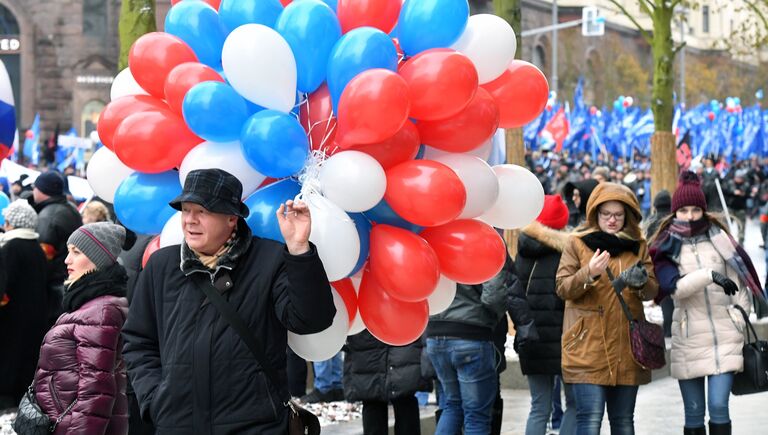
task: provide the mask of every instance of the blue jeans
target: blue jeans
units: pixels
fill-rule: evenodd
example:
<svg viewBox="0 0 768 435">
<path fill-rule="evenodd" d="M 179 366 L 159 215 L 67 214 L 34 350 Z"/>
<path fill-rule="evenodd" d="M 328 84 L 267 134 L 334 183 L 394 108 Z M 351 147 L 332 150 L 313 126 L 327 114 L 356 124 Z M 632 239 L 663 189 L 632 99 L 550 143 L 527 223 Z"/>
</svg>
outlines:
<svg viewBox="0 0 768 435">
<path fill-rule="evenodd" d="M 729 412 L 729 398 L 734 377 L 734 373 L 723 373 L 725 374 L 707 376 L 707 397 L 705 397 L 704 377 L 686 380 L 678 380 L 684 404 L 685 416 L 685 427 L 692 428 L 704 427 L 705 412 L 708 408 L 711 423 L 724 424 L 730 423 Z"/>
<path fill-rule="evenodd" d="M 553 398 L 556 402 L 560 397 L 553 397 L 554 386 L 557 381 L 559 384 L 559 377 L 552 375 L 528 375 L 527 377 L 531 399 L 531 409 L 528 418 L 525 431 L 525 435 L 542 435 L 546 434 L 547 423 L 549 419 L 552 408 Z M 573 433 L 575 421 L 575 406 L 572 393 L 572 389 L 570 384 L 565 384 L 566 404 L 566 408 L 560 426 L 560 433 L 564 435 L 570 435 Z"/>
<path fill-rule="evenodd" d="M 638 386 L 606 386 L 591 384 L 573 384 L 572 388 L 576 405 L 576 435 L 599 435 L 603 416 L 607 405 L 608 416 L 612 435 L 634 435 L 633 417 Z"/>
<path fill-rule="evenodd" d="M 314 388 L 319 391 L 325 393 L 332 390 L 339 390 L 343 388 L 342 383 L 342 367 L 343 363 L 341 353 L 339 351 L 335 356 L 328 360 L 313 363 L 314 369 Z"/>
<path fill-rule="evenodd" d="M 437 337 L 427 339 L 427 351 L 442 387 L 443 393 L 438 401 L 442 412 L 435 434 L 440 435 L 453 435 L 459 433 L 463 423 L 463 435 L 487 435 L 491 429 L 492 409 L 496 396 L 498 385 L 495 363 L 495 351 L 493 342 Z"/>
</svg>

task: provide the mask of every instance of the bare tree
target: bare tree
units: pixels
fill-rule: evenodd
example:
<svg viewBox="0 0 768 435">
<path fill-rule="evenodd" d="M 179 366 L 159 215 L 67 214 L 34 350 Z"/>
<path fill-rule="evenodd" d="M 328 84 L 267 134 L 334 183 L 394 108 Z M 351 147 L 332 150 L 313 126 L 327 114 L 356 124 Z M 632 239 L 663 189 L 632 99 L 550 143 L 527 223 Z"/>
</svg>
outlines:
<svg viewBox="0 0 768 435">
<path fill-rule="evenodd" d="M 155 13 L 155 0 L 123 0 L 122 3 L 119 24 L 120 52 L 119 65 L 119 69 L 122 70 L 128 66 L 128 57 L 130 49 L 134 42 L 141 36 L 156 30 Z"/>
</svg>

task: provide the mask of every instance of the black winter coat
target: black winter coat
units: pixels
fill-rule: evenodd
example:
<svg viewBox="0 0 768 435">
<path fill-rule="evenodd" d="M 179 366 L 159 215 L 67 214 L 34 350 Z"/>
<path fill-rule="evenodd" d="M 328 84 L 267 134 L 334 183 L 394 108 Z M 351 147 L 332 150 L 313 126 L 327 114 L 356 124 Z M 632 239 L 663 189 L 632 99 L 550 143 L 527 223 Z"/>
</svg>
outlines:
<svg viewBox="0 0 768 435">
<path fill-rule="evenodd" d="M 11 396 L 17 404 L 24 392 L 31 383 L 34 375 L 42 340 L 48 328 L 47 314 L 44 308 L 47 304 L 46 259 L 37 239 L 12 238 L 0 247 L 0 266 L 4 269 L 0 282 L 0 296 L 6 293 L 9 299 L 8 304 L 0 308 L 0 385 L 0 396 Z M 19 230 L 15 230 L 4 235 L 8 237 Z"/>
<path fill-rule="evenodd" d="M 279 406 L 289 398 L 286 377 L 287 330 L 302 334 L 317 333 L 331 325 L 335 312 L 330 286 L 316 249 L 312 246 L 310 252 L 297 256 L 290 255 L 283 244 L 251 236 L 241 219 L 240 232 L 247 231 L 219 262 L 213 277 L 186 246 L 169 246 L 156 252 L 140 275 L 131 303 L 129 316 L 123 330 L 125 342 L 124 355 L 131 381 L 140 405 L 142 417 L 153 422 L 159 434 L 285 434 L 287 429 L 288 408 Z M 193 281 L 197 279 L 215 279 L 215 285 L 254 332 L 278 377 L 276 390 L 246 345 L 213 305 L 204 300 L 204 295 Z"/>
<path fill-rule="evenodd" d="M 377 401 L 384 402 L 413 394 L 417 391 L 428 389 L 428 381 L 421 377 L 421 357 L 423 344 L 421 339 L 405 346 L 392 346 L 381 342 L 366 330 L 358 334 L 348 337 L 344 362 L 344 368 L 343 385 L 345 398 L 349 401 Z"/>
<path fill-rule="evenodd" d="M 518 254 L 515 261 L 515 268 L 518 279 L 508 294 L 508 311 L 516 327 L 515 346 L 519 354 L 522 373 L 526 375 L 549 375 L 561 373 L 561 338 L 565 303 L 556 293 L 555 277 L 559 265 L 561 253 L 567 242 L 567 233 L 555 231 L 535 221 L 523 229 L 518 241 Z M 520 346 L 521 340 L 525 340 L 525 344 Z"/>
<path fill-rule="evenodd" d="M 82 219 L 77 209 L 62 196 L 54 196 L 38 204 L 33 205 L 38 214 L 37 230 L 40 243 L 51 247 L 46 252 L 49 262 L 48 279 L 51 284 L 61 285 L 67 277 L 67 273 L 64 260 L 68 254 L 66 243 L 71 234 L 82 225 Z"/>
</svg>

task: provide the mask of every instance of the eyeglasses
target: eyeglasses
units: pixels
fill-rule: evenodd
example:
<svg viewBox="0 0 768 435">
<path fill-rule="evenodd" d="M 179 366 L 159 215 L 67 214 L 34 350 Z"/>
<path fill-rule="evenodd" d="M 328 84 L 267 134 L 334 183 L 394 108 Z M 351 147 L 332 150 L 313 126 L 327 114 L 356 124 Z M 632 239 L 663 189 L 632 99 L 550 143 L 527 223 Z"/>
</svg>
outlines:
<svg viewBox="0 0 768 435">
<path fill-rule="evenodd" d="M 601 219 L 602 219 L 607 221 L 614 217 L 617 221 L 619 220 L 623 220 L 625 216 L 625 212 L 613 213 L 603 211 L 599 211 L 599 215 Z"/>
</svg>

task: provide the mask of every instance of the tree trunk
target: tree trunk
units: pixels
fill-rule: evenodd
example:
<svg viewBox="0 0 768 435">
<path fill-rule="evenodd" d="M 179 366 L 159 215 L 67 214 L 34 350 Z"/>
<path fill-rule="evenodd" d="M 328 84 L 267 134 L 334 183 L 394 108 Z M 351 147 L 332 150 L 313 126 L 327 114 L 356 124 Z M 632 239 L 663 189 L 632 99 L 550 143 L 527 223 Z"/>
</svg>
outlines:
<svg viewBox="0 0 768 435">
<path fill-rule="evenodd" d="M 654 64 L 653 86 L 651 106 L 654 116 L 655 132 L 651 139 L 652 181 L 651 195 L 655 196 L 660 190 L 665 189 L 671 193 L 675 189 L 678 172 L 676 157 L 676 141 L 672 129 L 674 114 L 674 102 L 673 98 L 674 84 L 674 73 L 673 66 L 675 54 L 671 25 L 673 14 L 672 8 L 657 3 L 654 12 L 653 22 L 654 27 L 652 51 Z"/>
<path fill-rule="evenodd" d="M 120 13 L 119 28 L 120 47 L 119 68 L 120 72 L 128 66 L 128 57 L 130 49 L 134 42 L 141 36 L 147 33 L 156 31 L 155 10 L 155 0 L 123 0 Z"/>
</svg>

